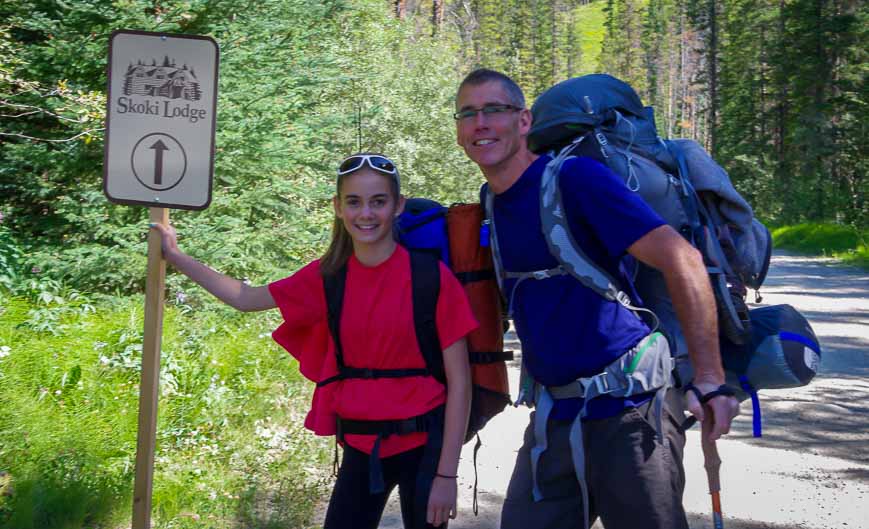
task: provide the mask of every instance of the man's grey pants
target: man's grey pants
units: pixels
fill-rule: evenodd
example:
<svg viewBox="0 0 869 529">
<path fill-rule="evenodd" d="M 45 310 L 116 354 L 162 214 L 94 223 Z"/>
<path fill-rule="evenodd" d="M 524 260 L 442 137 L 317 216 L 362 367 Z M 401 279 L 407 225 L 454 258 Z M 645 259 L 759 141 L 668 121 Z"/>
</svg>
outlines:
<svg viewBox="0 0 869 529">
<path fill-rule="evenodd" d="M 685 479 L 682 463 L 685 435 L 679 424 L 683 413 L 671 413 L 671 409 L 682 409 L 672 402 L 679 397 L 671 390 L 665 409 L 664 425 L 665 445 L 658 444 L 649 411 L 649 404 L 626 410 L 615 417 L 583 422 L 583 431 L 590 502 L 589 520 L 592 525 L 599 516 L 606 529 L 689 529 L 682 502 Z M 502 510 L 501 529 L 576 529 L 582 527 L 583 520 L 581 495 L 575 473 L 568 439 L 571 421 L 550 420 L 548 426 L 548 448 L 541 457 L 538 469 L 538 480 L 544 499 L 538 503 L 533 500 L 530 451 L 534 445 L 533 426 L 533 413 L 516 462 Z"/>
</svg>

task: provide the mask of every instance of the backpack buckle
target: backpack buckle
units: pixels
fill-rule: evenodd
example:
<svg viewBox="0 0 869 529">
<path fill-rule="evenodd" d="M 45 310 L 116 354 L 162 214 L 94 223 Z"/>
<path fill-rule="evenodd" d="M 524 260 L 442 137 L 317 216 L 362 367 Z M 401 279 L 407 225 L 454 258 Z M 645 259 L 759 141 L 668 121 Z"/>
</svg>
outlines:
<svg viewBox="0 0 869 529">
<path fill-rule="evenodd" d="M 622 305 L 626 307 L 631 307 L 631 300 L 628 294 L 623 291 L 619 291 L 616 296 L 616 300 Z"/>
<path fill-rule="evenodd" d="M 607 371 L 602 373 L 592 378 L 592 380 L 598 391 L 598 394 L 607 394 L 612 392 L 617 388 L 610 388 L 607 375 Z"/>
<path fill-rule="evenodd" d="M 539 280 L 547 279 L 547 278 L 551 277 L 549 270 L 539 270 L 531 273 L 534 278 L 534 279 Z"/>
</svg>

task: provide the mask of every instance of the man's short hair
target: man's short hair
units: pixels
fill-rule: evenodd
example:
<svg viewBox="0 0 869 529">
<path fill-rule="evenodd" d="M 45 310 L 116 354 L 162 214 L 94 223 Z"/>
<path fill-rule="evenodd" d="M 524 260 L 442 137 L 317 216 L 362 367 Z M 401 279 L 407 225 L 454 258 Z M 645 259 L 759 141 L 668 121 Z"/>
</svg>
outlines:
<svg viewBox="0 0 869 529">
<path fill-rule="evenodd" d="M 515 81 L 505 74 L 489 69 L 481 68 L 473 71 L 466 76 L 459 86 L 456 95 L 456 104 L 458 104 L 458 95 L 465 86 L 478 86 L 490 82 L 499 82 L 506 93 L 509 99 L 510 104 L 519 108 L 525 108 L 525 99 L 522 90 Z"/>
</svg>

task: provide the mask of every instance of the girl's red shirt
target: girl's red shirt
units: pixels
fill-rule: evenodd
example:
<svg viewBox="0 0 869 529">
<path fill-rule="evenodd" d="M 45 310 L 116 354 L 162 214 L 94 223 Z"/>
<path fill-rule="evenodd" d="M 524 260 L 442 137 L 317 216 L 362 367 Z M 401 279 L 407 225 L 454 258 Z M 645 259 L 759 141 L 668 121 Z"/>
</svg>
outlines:
<svg viewBox="0 0 869 529">
<path fill-rule="evenodd" d="M 349 260 L 340 330 L 345 365 L 379 369 L 424 368 L 425 363 L 419 348 L 414 328 L 409 253 L 399 245 L 390 257 L 376 267 L 366 267 L 353 256 Z M 432 377 L 404 377 L 392 379 L 345 379 L 315 389 L 311 406 L 304 425 L 318 435 L 335 435 L 337 415 L 348 419 L 369 420 L 403 419 L 423 414 L 446 402 L 446 388 Z M 285 321 L 272 334 L 273 339 L 299 360 L 301 374 L 316 383 L 337 374 L 334 343 L 329 335 L 324 287 L 318 259 L 287 278 L 271 283 L 268 287 Z M 440 268 L 441 287 L 436 310 L 436 324 L 441 344 L 445 349 L 478 327 L 465 293 L 454 275 L 442 262 Z M 414 433 L 400 436 L 394 435 L 381 440 L 380 457 L 388 457 L 426 444 L 426 433 Z M 371 454 L 375 436 L 346 434 L 345 441 L 354 448 Z"/>
</svg>

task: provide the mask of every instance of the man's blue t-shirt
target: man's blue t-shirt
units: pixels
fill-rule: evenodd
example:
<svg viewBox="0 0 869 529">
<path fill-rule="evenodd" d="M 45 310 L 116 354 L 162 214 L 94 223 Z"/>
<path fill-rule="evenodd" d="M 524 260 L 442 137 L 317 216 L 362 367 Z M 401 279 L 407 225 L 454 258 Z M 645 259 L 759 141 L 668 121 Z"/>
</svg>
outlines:
<svg viewBox="0 0 869 529">
<path fill-rule="evenodd" d="M 535 380 L 545 385 L 564 385 L 578 378 L 596 375 L 649 333 L 649 328 L 630 311 L 616 302 L 608 301 L 570 276 L 564 275 L 541 280 L 505 280 L 503 295 L 512 306 L 512 318 L 522 345 L 523 362 Z M 664 224 L 663 220 L 647 206 L 637 194 L 630 191 L 619 177 L 602 164 L 589 157 L 568 159 L 561 168 L 560 183 L 565 210 L 573 237 L 586 255 L 616 278 L 623 279 L 620 263 L 628 247 L 652 230 Z M 555 268 L 559 263 L 550 253 L 542 231 L 539 202 L 542 172 L 551 157 L 541 155 L 508 190 L 495 196 L 493 210 L 504 269 L 515 273 Z M 635 397 L 633 402 L 604 396 L 589 402 L 588 419 L 609 417 L 646 399 Z M 581 408 L 581 399 L 558 400 L 551 416 L 556 419 L 572 419 Z M 622 281 L 622 289 L 629 288 L 629 282 Z"/>
</svg>

